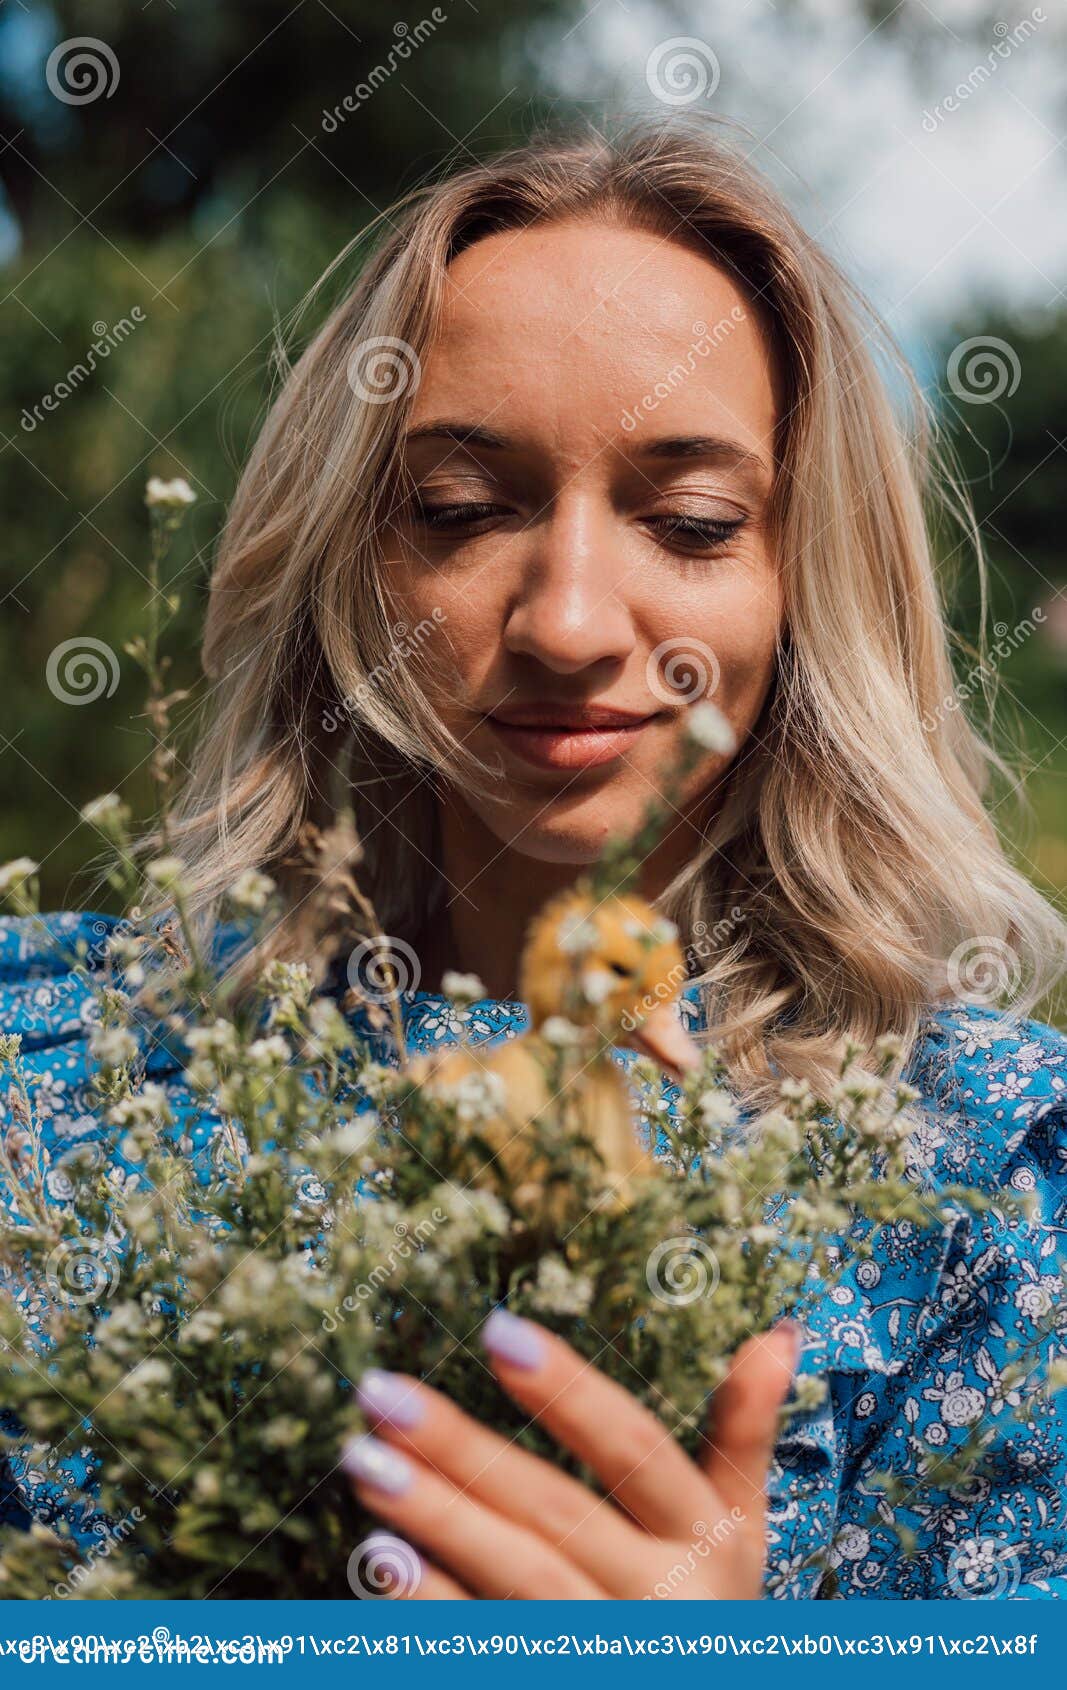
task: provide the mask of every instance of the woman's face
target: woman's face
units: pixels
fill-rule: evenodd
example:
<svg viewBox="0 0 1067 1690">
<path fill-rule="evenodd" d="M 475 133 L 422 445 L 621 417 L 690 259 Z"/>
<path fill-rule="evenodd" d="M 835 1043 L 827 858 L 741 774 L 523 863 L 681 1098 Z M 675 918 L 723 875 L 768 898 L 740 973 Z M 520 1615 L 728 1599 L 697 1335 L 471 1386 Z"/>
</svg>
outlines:
<svg viewBox="0 0 1067 1690">
<path fill-rule="evenodd" d="M 608 836 L 633 831 L 662 783 L 690 704 L 708 696 L 732 723 L 739 745 L 757 718 L 771 679 L 782 604 L 764 516 L 772 480 L 777 381 L 761 324 L 726 273 L 683 245 L 629 228 L 576 222 L 490 236 L 463 253 L 451 267 L 442 330 L 424 358 L 405 449 L 415 498 L 389 540 L 389 582 L 398 616 L 410 625 L 434 618 L 433 644 L 421 647 L 422 667 L 440 715 L 464 746 L 505 770 L 497 795 L 450 794 L 502 843 L 540 860 L 580 865 L 596 859 Z M 696 800 L 731 759 L 712 752 L 692 775 L 685 797 Z"/>
</svg>

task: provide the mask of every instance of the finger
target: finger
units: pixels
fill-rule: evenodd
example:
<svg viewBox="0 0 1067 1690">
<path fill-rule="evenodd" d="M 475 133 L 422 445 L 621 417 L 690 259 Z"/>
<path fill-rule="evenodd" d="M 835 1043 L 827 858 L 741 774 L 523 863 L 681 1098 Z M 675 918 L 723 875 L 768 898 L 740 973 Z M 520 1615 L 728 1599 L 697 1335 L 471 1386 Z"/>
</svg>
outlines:
<svg viewBox="0 0 1067 1690">
<path fill-rule="evenodd" d="M 661 1421 L 620 1385 L 610 1380 L 559 1338 L 540 1325 L 497 1308 L 483 1326 L 482 1338 L 500 1381 L 509 1394 L 596 1473 L 606 1489 L 646 1531 L 661 1537 L 689 1537 L 694 1519 L 703 1516 L 718 1500 L 707 1477 L 687 1456 Z"/>
<path fill-rule="evenodd" d="M 779 1410 L 788 1393 L 793 1378 L 801 1340 L 801 1330 L 793 1321 L 783 1321 L 769 1331 L 749 1339 L 736 1353 L 729 1374 L 714 1395 L 708 1449 L 703 1468 L 728 1509 L 737 1510 L 762 1526 L 766 1503 L 766 1485 L 778 1432 Z"/>
<path fill-rule="evenodd" d="M 468 1593 L 460 1584 L 426 1561 L 410 1543 L 388 1532 L 376 1530 L 359 1544 L 348 1562 L 348 1579 L 354 1595 L 362 1599 L 415 1600 L 469 1599 Z"/>
<path fill-rule="evenodd" d="M 416 1458 L 376 1438 L 364 1435 L 347 1443 L 340 1461 L 352 1480 L 359 1500 L 404 1535 L 427 1549 L 438 1564 L 476 1594 L 490 1598 L 586 1599 L 604 1597 L 607 1593 L 559 1551 L 539 1537 L 474 1500 Z"/>
<path fill-rule="evenodd" d="M 611 1502 L 460 1410 L 448 1397 L 409 1376 L 371 1369 L 360 1378 L 356 1399 L 380 1435 L 389 1442 L 409 1450 L 457 1488 L 553 1544 L 617 1598 L 640 1596 L 647 1588 L 647 1536 Z"/>
</svg>

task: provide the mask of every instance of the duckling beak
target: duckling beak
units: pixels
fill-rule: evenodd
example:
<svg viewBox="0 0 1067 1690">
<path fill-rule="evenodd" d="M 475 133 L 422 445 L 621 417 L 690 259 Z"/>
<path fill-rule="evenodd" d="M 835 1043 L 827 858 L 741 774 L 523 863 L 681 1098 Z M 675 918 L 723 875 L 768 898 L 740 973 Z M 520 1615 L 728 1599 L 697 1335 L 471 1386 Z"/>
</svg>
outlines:
<svg viewBox="0 0 1067 1690">
<path fill-rule="evenodd" d="M 675 1005 L 665 1003 L 656 1007 L 629 1036 L 628 1042 L 641 1053 L 652 1058 L 675 1079 L 680 1079 L 684 1073 L 697 1067 L 701 1061 L 700 1050 L 679 1019 Z"/>
</svg>

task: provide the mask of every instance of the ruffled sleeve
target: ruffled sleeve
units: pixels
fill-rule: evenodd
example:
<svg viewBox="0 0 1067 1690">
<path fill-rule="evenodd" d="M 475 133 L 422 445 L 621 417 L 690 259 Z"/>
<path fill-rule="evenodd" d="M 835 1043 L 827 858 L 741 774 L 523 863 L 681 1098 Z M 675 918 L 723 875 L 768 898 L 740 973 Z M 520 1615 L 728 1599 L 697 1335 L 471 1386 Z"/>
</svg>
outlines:
<svg viewBox="0 0 1067 1690">
<path fill-rule="evenodd" d="M 817 1319 L 807 1363 L 830 1381 L 837 1503 L 832 1556 L 835 1593 L 848 1597 L 1046 1597 L 1067 1594 L 1067 1539 L 1062 1500 L 1067 1490 L 1067 1442 L 1061 1404 L 1034 1391 L 1052 1357 L 1063 1354 L 1067 1322 L 1062 1277 L 1067 1208 L 1067 1039 L 1031 1020 L 1008 1028 L 989 1010 L 959 1005 L 932 1021 L 913 1072 L 927 1104 L 924 1123 L 913 1143 L 914 1171 L 933 1199 L 954 1182 L 986 1193 L 988 1207 L 976 1212 L 950 1202 L 940 1225 L 919 1236 L 909 1221 L 883 1228 L 873 1257 L 853 1264 Z M 937 1472 L 977 1432 L 988 1441 L 975 1477 L 962 1485 Z M 1033 1204 L 1028 1216 L 1005 1199 L 1013 1194 Z"/>
</svg>

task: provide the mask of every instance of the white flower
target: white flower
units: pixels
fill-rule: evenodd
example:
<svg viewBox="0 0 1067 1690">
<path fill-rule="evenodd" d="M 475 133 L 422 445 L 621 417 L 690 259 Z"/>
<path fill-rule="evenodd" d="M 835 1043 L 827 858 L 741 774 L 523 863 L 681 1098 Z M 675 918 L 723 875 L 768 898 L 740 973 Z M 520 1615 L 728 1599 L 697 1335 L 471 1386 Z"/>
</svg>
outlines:
<svg viewBox="0 0 1067 1690">
<path fill-rule="evenodd" d="M 618 979 L 610 971 L 600 968 L 591 968 L 583 971 L 580 982 L 583 996 L 586 1002 L 594 1006 L 603 1004 L 618 984 Z"/>
<path fill-rule="evenodd" d="M 559 1256 L 543 1257 L 539 1264 L 536 1284 L 531 1296 L 531 1303 L 536 1309 L 562 1316 L 580 1316 L 588 1312 L 593 1297 L 593 1282 L 588 1276 L 573 1273 Z"/>
<path fill-rule="evenodd" d="M 1049 1313 L 1052 1307 L 1052 1300 L 1047 1289 L 1043 1285 L 1028 1283 L 1020 1286 L 1015 1295 L 1015 1303 L 1020 1312 L 1030 1319 L 1037 1320 Z"/>
<path fill-rule="evenodd" d="M 888 1062 L 897 1062 L 903 1054 L 903 1043 L 899 1035 L 888 1033 L 879 1037 L 874 1046 L 874 1054 L 877 1060 Z"/>
<path fill-rule="evenodd" d="M 80 811 L 81 818 L 87 823 L 107 831 L 115 831 L 129 820 L 131 809 L 114 793 L 108 793 L 91 800 Z"/>
<path fill-rule="evenodd" d="M 870 1547 L 870 1537 L 868 1531 L 858 1526 L 850 1525 L 843 1528 L 834 1540 L 833 1551 L 835 1560 L 861 1561 L 868 1554 Z"/>
<path fill-rule="evenodd" d="M 165 1387 L 171 1383 L 171 1369 L 165 1361 L 159 1358 L 148 1357 L 139 1363 L 133 1370 L 125 1382 L 126 1386 L 136 1389 L 155 1386 Z"/>
<path fill-rule="evenodd" d="M 241 873 L 230 889 L 229 898 L 234 907 L 255 914 L 262 913 L 271 895 L 275 889 L 275 881 L 251 867 Z"/>
<path fill-rule="evenodd" d="M 314 1039 L 320 1047 L 329 1050 L 343 1049 L 351 1043 L 351 1033 L 347 1023 L 334 1002 L 326 997 L 317 997 L 310 1005 L 308 1020 Z"/>
<path fill-rule="evenodd" d="M 372 1136 L 377 1122 L 377 1116 L 366 1114 L 356 1119 L 341 1123 L 325 1134 L 319 1141 L 321 1146 L 343 1158 L 353 1155 L 364 1149 Z"/>
<path fill-rule="evenodd" d="M 256 1067 L 267 1069 L 285 1065 L 290 1059 L 291 1052 L 287 1042 L 279 1033 L 268 1037 L 256 1040 L 249 1045 L 247 1053 L 250 1063 Z"/>
<path fill-rule="evenodd" d="M 719 708 L 708 700 L 702 700 L 690 709 L 686 722 L 687 735 L 701 748 L 725 754 L 731 753 L 736 749 L 737 741 L 733 729 Z"/>
<path fill-rule="evenodd" d="M 449 1094 L 455 1105 L 458 1119 L 465 1124 L 475 1124 L 484 1121 L 503 1107 L 506 1101 L 506 1087 L 501 1076 L 491 1071 L 467 1074 Z"/>
<path fill-rule="evenodd" d="M 1032 1076 L 1020 1076 L 1017 1072 L 1009 1071 L 1000 1079 L 992 1080 L 988 1088 L 988 1102 L 993 1103 L 1016 1100 L 1032 1083 Z"/>
<path fill-rule="evenodd" d="M 580 1041 L 582 1036 L 581 1029 L 574 1023 L 562 1015 L 554 1015 L 547 1018 L 541 1028 L 541 1033 L 546 1042 L 557 1047 L 572 1046 Z"/>
<path fill-rule="evenodd" d="M 801 1137 L 799 1127 L 787 1114 L 779 1110 L 770 1110 L 760 1119 L 760 1141 L 772 1149 L 787 1156 L 795 1155 L 800 1147 Z"/>
<path fill-rule="evenodd" d="M 169 481 L 153 475 L 147 482 L 145 498 L 145 503 L 149 508 L 158 507 L 178 509 L 196 503 L 197 496 L 186 479 L 180 477 Z"/>
<path fill-rule="evenodd" d="M 120 1100 L 108 1111 L 108 1118 L 112 1125 L 133 1127 L 144 1124 L 150 1125 L 158 1121 L 171 1121 L 173 1117 L 165 1091 L 157 1083 L 147 1082 L 138 1091 Z"/>
<path fill-rule="evenodd" d="M 941 1419 L 950 1426 L 961 1427 L 969 1425 L 976 1421 L 983 1413 L 986 1405 L 984 1393 L 974 1387 L 964 1386 L 946 1392 L 941 1405 Z"/>
<path fill-rule="evenodd" d="M 595 948 L 598 942 L 598 933 L 595 925 L 586 914 L 580 911 L 570 911 L 561 921 L 557 930 L 557 944 L 560 951 L 567 955 L 579 954 Z"/>
<path fill-rule="evenodd" d="M 0 1065 L 13 1064 L 18 1061 L 21 1051 L 21 1034 L 0 1034 Z"/>
<path fill-rule="evenodd" d="M 36 874 L 40 865 L 28 857 L 22 857 L 0 865 L 0 897 L 14 886 L 19 886 Z"/>
<path fill-rule="evenodd" d="M 183 891 L 183 877 L 186 865 L 179 857 L 171 855 L 155 859 L 146 866 L 146 874 L 148 879 L 162 890 L 171 890 L 177 892 Z"/>
<path fill-rule="evenodd" d="M 218 1335 L 224 1326 L 223 1318 L 220 1313 L 206 1309 L 199 1309 L 191 1315 L 180 1329 L 180 1341 L 190 1343 L 211 1343 Z"/>
<path fill-rule="evenodd" d="M 444 973 L 442 979 L 442 992 L 444 996 L 460 1004 L 479 1002 L 487 997 L 486 988 L 477 974 L 449 970 Z"/>
<path fill-rule="evenodd" d="M 99 1028 L 92 1036 L 89 1047 L 90 1055 L 105 1067 L 118 1068 L 132 1062 L 138 1055 L 139 1047 L 135 1038 L 125 1027 Z"/>
<path fill-rule="evenodd" d="M 208 1026 L 188 1029 L 185 1033 L 185 1042 L 195 1055 L 202 1057 L 213 1055 L 231 1056 L 236 1055 L 238 1047 L 236 1030 L 232 1024 L 219 1017 L 214 1023 Z"/>
<path fill-rule="evenodd" d="M 711 1129 L 730 1126 L 737 1122 L 737 1110 L 734 1101 L 726 1091 L 720 1088 L 710 1088 L 699 1096 L 696 1107 L 703 1125 Z"/>
</svg>

